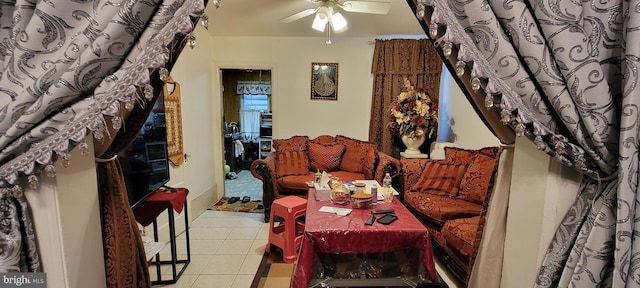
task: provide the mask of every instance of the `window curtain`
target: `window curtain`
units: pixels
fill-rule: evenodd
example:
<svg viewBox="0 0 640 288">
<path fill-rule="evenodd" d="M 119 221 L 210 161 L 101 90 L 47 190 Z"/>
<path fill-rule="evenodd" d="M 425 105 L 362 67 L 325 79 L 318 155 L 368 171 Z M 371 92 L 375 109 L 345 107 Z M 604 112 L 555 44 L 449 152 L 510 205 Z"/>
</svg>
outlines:
<svg viewBox="0 0 640 288">
<path fill-rule="evenodd" d="M 258 110 L 240 110 L 240 131 L 247 141 L 249 140 L 253 141 L 259 138 L 260 114 L 261 112 Z"/>
<path fill-rule="evenodd" d="M 125 1 L 107 1 L 5 1 L 0 3 L 0 110 L 0 208 L 3 212 L 0 224 L 0 272 L 36 272 L 41 270 L 32 223 L 21 187 L 26 184 L 34 188 L 38 186 L 37 172 L 43 171 L 42 175 L 55 176 L 53 161 L 60 160 L 66 165 L 69 161 L 69 151 L 77 146 L 83 154 L 88 154 L 88 146 L 85 141 L 86 136 L 92 135 L 98 145 L 107 148 L 133 108 L 149 106 L 162 86 L 157 83 L 168 76 L 167 61 L 175 61 L 172 51 L 176 46 L 174 42 L 193 30 L 192 20 L 201 15 L 205 4 L 200 0 L 150 1 Z M 140 264 L 146 260 L 135 222 L 121 216 L 130 212 L 123 183 L 114 181 L 101 181 L 101 207 L 120 209 L 122 214 L 106 214 L 105 221 L 121 224 L 112 227 L 115 234 L 106 234 L 104 239 L 119 240 L 105 245 L 105 257 L 130 242 L 118 242 L 124 237 L 138 244 L 129 247 L 136 252 L 117 260 L 131 262 L 116 267 L 106 263 L 108 287 L 150 287 L 148 273 Z M 125 198 L 115 202 L 103 196 L 112 196 Z M 96 156 L 103 155 L 101 148 L 96 148 Z M 109 272 L 119 268 L 116 275 Z M 119 229 L 128 226 L 128 232 Z M 120 191 L 118 195 L 110 193 L 115 191 Z"/>
<path fill-rule="evenodd" d="M 398 158 L 404 149 L 402 142 L 396 135 L 392 135 L 388 128 L 392 104 L 396 102 L 397 95 L 402 91 L 404 78 L 409 79 L 415 88 L 423 88 L 428 95 L 436 101 L 439 94 L 440 78 L 442 63 L 429 39 L 400 39 L 382 40 L 376 39 L 372 64 L 373 84 L 371 116 L 369 131 L 369 141 L 378 145 L 378 150 Z"/>
<path fill-rule="evenodd" d="M 235 94 L 241 95 L 248 94 L 252 94 L 271 95 L 271 82 L 267 81 L 237 81 L 237 93 Z"/>
<path fill-rule="evenodd" d="M 512 128 L 516 135 L 530 138 L 537 147 L 565 165 L 578 169 L 584 175 L 578 197 L 558 228 L 538 274 L 535 287 L 640 287 L 640 282 L 640 241 L 637 236 L 640 231 L 636 220 L 640 214 L 638 203 L 638 107 L 640 103 L 637 72 L 640 59 L 640 42 L 632 40 L 640 36 L 639 1 L 618 1 L 590 2 L 568 1 L 481 1 L 407 0 L 422 23 L 458 75 L 469 78 L 469 94 L 485 94 L 485 107 L 499 110 L 500 122 Z"/>
</svg>

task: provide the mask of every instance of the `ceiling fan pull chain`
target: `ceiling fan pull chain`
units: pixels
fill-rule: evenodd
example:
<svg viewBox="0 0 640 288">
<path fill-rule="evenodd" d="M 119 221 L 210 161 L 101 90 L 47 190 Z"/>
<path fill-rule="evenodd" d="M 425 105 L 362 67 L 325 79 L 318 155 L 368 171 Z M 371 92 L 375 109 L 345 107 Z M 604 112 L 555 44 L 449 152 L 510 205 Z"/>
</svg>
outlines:
<svg viewBox="0 0 640 288">
<path fill-rule="evenodd" d="M 332 43 L 330 36 L 331 32 L 330 33 L 331 29 L 326 29 L 327 31 L 327 38 L 326 45 L 331 45 Z"/>
</svg>

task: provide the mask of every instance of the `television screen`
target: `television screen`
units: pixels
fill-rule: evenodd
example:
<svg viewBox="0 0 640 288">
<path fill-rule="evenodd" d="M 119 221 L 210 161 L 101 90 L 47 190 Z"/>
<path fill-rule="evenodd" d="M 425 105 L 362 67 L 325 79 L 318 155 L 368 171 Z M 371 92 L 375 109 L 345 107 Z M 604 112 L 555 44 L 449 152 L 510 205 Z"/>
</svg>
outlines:
<svg viewBox="0 0 640 288">
<path fill-rule="evenodd" d="M 169 166 L 167 144 L 167 138 L 165 122 L 164 99 L 161 95 L 157 100 L 145 123 L 133 143 L 118 155 L 122 168 L 127 189 L 130 207 L 135 207 L 141 203 L 156 190 L 169 181 Z"/>
</svg>

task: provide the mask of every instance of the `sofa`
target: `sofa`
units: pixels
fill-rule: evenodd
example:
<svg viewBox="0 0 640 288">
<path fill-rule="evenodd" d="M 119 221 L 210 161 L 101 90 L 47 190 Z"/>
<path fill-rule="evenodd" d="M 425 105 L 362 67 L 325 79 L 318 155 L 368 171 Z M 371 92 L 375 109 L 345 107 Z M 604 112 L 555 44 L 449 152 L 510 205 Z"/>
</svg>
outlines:
<svg viewBox="0 0 640 288">
<path fill-rule="evenodd" d="M 393 179 L 400 174 L 400 165 L 399 160 L 380 151 L 371 143 L 341 135 L 334 136 L 328 135 L 322 135 L 312 139 L 307 136 L 296 136 L 286 139 L 273 139 L 273 151 L 266 158 L 253 161 L 250 168 L 252 175 L 263 182 L 263 189 L 264 221 L 269 222 L 271 204 L 275 199 L 290 195 L 297 195 L 306 197 L 309 187 L 307 183 L 314 180 L 315 173 L 325 171 L 343 181 L 364 180 L 374 179 L 381 183 L 385 173 L 389 173 Z"/>
<path fill-rule="evenodd" d="M 444 159 L 437 160 L 431 159 L 401 159 L 401 182 L 404 204 L 429 230 L 431 237 L 435 256 L 441 260 L 453 273 L 460 280 L 467 284 L 484 230 L 484 220 L 491 195 L 498 165 L 501 149 L 497 147 L 489 147 L 475 150 L 471 150 L 454 147 L 444 147 Z"/>
</svg>

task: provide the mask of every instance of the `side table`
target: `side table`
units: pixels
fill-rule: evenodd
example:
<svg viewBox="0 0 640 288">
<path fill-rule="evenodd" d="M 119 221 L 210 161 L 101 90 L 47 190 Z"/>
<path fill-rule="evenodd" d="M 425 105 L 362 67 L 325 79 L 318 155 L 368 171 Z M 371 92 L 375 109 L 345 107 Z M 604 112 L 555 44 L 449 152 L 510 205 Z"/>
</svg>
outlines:
<svg viewBox="0 0 640 288">
<path fill-rule="evenodd" d="M 160 253 L 155 255 L 156 260 L 150 264 L 156 264 L 157 280 L 152 282 L 153 285 L 160 284 L 175 284 L 187 267 L 191 260 L 188 221 L 188 209 L 187 200 L 188 189 L 184 188 L 171 188 L 161 187 L 142 203 L 133 209 L 136 221 L 145 227 L 153 223 L 154 241 L 158 242 L 159 238 L 158 236 L 157 217 L 166 210 L 168 211 L 169 237 L 171 253 L 171 260 L 160 260 Z M 174 210 L 180 214 L 184 208 L 185 230 L 187 259 L 178 259 L 177 254 L 175 229 Z M 161 265 L 171 264 L 172 268 L 172 278 L 167 280 L 162 280 L 161 269 Z M 177 270 L 177 264 L 184 264 L 179 272 Z"/>
</svg>

